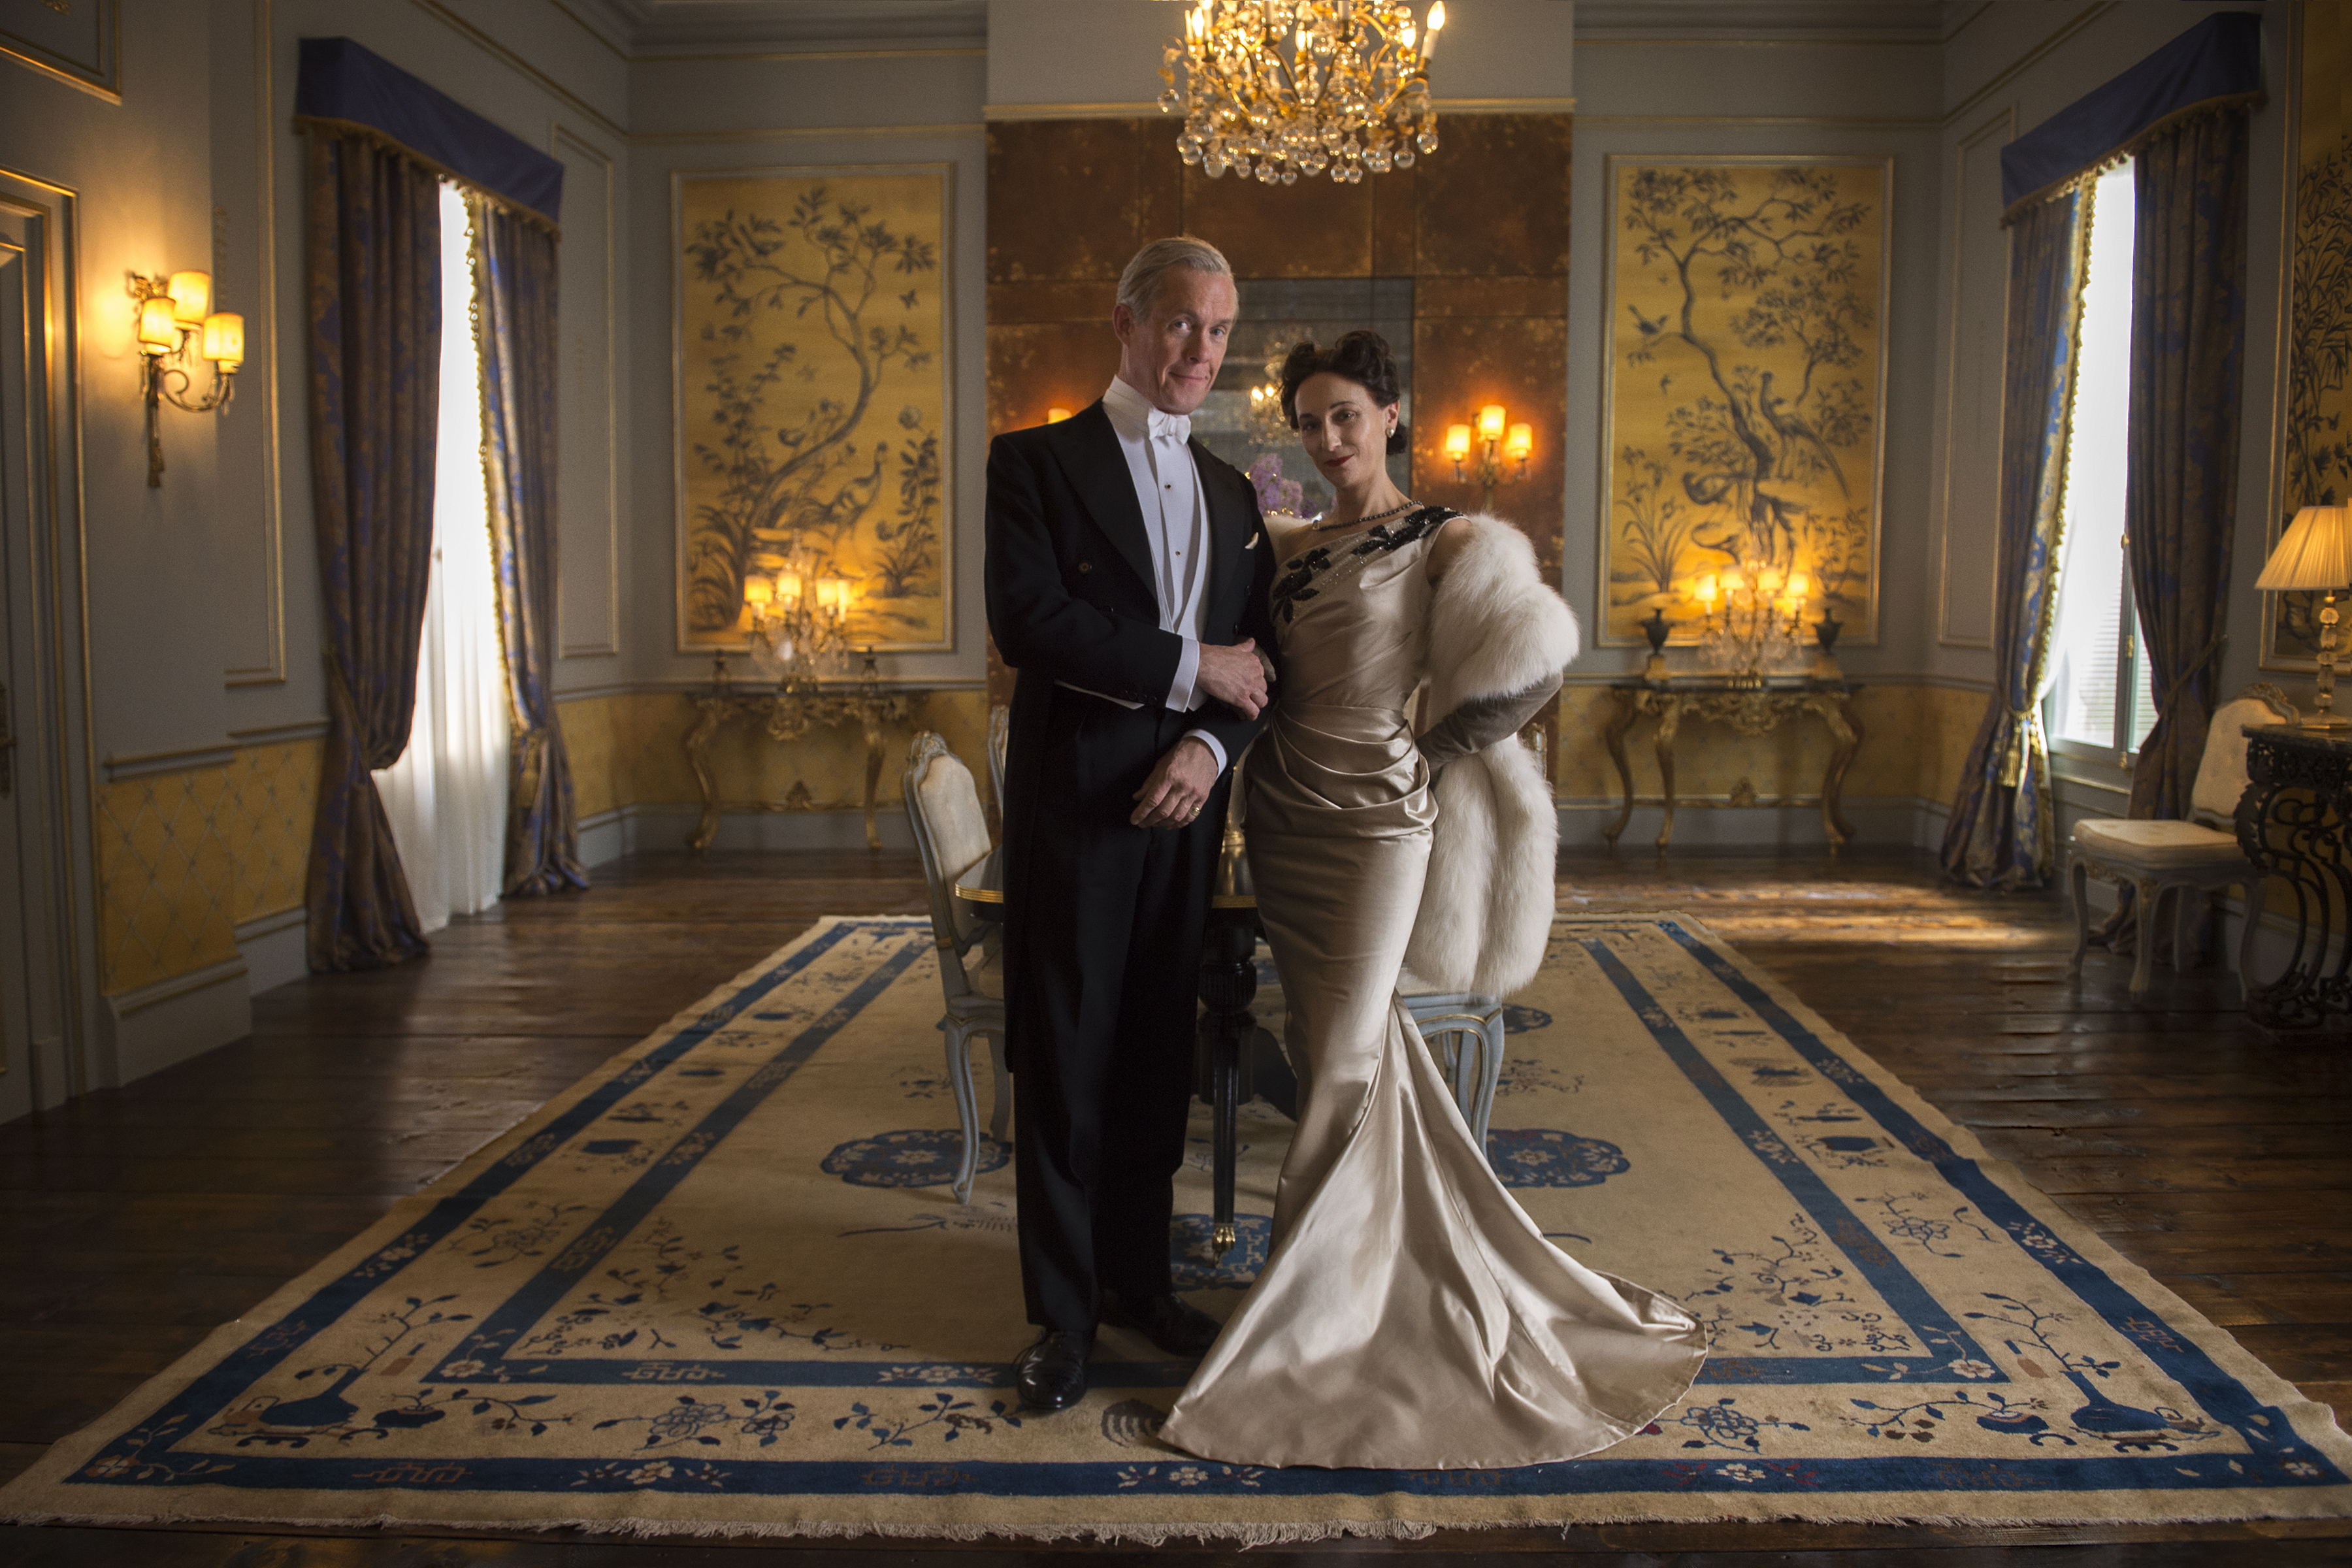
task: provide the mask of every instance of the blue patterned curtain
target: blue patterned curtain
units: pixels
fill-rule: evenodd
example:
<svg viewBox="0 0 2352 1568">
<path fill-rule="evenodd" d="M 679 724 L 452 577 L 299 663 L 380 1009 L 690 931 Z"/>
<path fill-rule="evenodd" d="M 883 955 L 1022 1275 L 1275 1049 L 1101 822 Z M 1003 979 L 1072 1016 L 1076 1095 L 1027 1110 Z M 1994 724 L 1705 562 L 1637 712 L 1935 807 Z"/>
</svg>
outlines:
<svg viewBox="0 0 2352 1568">
<path fill-rule="evenodd" d="M 2135 153 L 2136 243 L 2126 507 L 2127 551 L 2158 718 L 2137 757 L 2128 815 L 2176 819 L 2186 815 L 2215 702 L 2215 684 L 2229 595 L 2238 462 L 2244 336 L 2249 157 L 2248 112 L 2233 105 L 2161 133 Z"/>
<path fill-rule="evenodd" d="M 309 964 L 316 972 L 363 969 L 401 962 L 428 950 L 371 772 L 396 762 L 409 739 L 432 543 L 441 316 L 437 179 L 433 173 L 363 137 L 339 136 L 315 127 L 310 138 L 308 236 L 311 457 L 329 703 L 329 726 L 306 886 Z"/>
<path fill-rule="evenodd" d="M 504 883 L 507 895 L 586 888 L 589 879 L 578 856 L 578 831 L 568 758 L 551 690 L 557 618 L 556 470 L 558 360 L 556 239 L 550 231 L 495 205 L 477 199 L 478 324 L 489 512 L 513 735 Z"/>
<path fill-rule="evenodd" d="M 1964 767 L 1939 857 L 1947 877 L 1977 887 L 2022 890 L 2044 886 L 2053 868 L 2054 834 L 2039 704 L 2057 580 L 2062 479 L 2078 335 L 2085 243 L 2084 193 L 2073 190 L 2026 210 L 2012 223 L 1997 543 L 1996 677 L 1988 710 Z"/>
</svg>

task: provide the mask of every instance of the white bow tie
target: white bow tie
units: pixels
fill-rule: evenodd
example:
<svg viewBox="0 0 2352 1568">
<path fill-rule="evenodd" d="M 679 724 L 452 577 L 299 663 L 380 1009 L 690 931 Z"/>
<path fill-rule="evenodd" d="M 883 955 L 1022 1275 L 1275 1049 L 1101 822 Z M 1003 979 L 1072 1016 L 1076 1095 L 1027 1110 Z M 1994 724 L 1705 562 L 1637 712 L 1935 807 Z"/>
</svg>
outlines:
<svg viewBox="0 0 2352 1568">
<path fill-rule="evenodd" d="M 1180 446 L 1188 442 L 1190 432 L 1190 416 L 1170 415 L 1155 409 L 1150 412 L 1148 418 L 1148 436 L 1150 440 L 1169 442 Z"/>
</svg>

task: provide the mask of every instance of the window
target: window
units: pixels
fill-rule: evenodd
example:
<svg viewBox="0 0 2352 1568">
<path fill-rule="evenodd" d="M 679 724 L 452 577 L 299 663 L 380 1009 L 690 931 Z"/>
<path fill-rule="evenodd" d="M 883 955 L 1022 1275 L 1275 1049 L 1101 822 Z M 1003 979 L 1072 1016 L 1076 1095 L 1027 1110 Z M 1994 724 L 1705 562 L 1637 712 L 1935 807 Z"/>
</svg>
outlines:
<svg viewBox="0 0 2352 1568">
<path fill-rule="evenodd" d="M 2089 252 L 2062 500 L 2062 559 L 2042 711 L 2052 750 L 2120 763 L 2142 742 L 2156 717 L 2145 660 L 2139 658 L 2138 618 L 2132 596 L 2124 535 L 2135 212 L 2132 164 L 2128 162 L 2097 179 L 2091 196 Z"/>
<path fill-rule="evenodd" d="M 374 774 L 423 931 L 439 930 L 455 914 L 479 912 L 498 901 L 502 879 L 509 748 L 508 696 L 499 635 L 482 449 L 480 363 L 473 328 L 472 216 L 461 190 L 445 181 L 441 188 L 443 320 L 432 563 L 420 648 L 415 713 L 409 744 L 394 766 Z"/>
</svg>

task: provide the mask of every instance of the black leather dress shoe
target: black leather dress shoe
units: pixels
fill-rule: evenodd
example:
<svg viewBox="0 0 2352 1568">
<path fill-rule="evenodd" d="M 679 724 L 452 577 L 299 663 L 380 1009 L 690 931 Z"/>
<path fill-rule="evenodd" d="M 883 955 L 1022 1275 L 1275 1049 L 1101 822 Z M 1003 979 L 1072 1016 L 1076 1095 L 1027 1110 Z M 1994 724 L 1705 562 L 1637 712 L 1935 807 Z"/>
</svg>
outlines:
<svg viewBox="0 0 2352 1568">
<path fill-rule="evenodd" d="M 1092 1332 L 1045 1331 L 1015 1359 L 1016 1386 L 1023 1405 L 1045 1411 L 1061 1410 L 1078 1403 L 1087 1390 L 1086 1366 L 1094 1339 Z"/>
<path fill-rule="evenodd" d="M 1174 1294 L 1132 1300 L 1107 1291 L 1101 1314 L 1104 1322 L 1139 1331 L 1156 1346 L 1170 1354 L 1194 1360 L 1207 1353 L 1222 1329 L 1216 1321 Z"/>
</svg>

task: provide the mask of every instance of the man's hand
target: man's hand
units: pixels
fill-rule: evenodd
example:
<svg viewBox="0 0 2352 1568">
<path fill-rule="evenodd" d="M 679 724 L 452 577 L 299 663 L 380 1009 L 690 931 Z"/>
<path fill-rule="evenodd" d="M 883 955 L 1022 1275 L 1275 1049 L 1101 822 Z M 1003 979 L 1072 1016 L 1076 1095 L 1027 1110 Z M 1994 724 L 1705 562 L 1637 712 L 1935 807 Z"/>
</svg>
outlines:
<svg viewBox="0 0 2352 1568">
<path fill-rule="evenodd" d="M 1195 736 L 1186 736 L 1160 759 L 1147 781 L 1133 797 L 1139 803 L 1129 818 L 1132 825 L 1148 828 L 1172 828 L 1186 826 L 1198 816 L 1216 781 L 1220 771 L 1210 747 Z M 1209 650 L 1202 648 L 1204 666 Z"/>
<path fill-rule="evenodd" d="M 1266 703 L 1266 680 L 1264 664 L 1255 650 L 1254 638 L 1245 638 L 1237 645 L 1200 645 L 1195 683 L 1208 694 L 1239 711 L 1245 718 L 1255 718 Z"/>
</svg>

